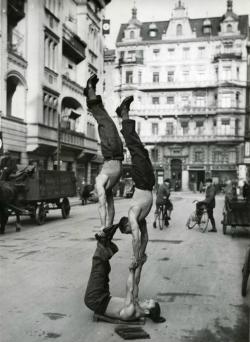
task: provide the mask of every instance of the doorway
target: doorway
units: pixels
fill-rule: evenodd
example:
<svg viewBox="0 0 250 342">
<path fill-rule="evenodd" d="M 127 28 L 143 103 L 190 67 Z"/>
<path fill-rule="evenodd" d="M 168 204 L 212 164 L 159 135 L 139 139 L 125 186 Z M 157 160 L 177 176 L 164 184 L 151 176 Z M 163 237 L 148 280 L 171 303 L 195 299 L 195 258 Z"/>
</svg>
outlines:
<svg viewBox="0 0 250 342">
<path fill-rule="evenodd" d="M 182 186 L 182 160 L 178 159 L 172 159 L 171 162 L 171 188 L 175 191 L 180 191 Z"/>
</svg>

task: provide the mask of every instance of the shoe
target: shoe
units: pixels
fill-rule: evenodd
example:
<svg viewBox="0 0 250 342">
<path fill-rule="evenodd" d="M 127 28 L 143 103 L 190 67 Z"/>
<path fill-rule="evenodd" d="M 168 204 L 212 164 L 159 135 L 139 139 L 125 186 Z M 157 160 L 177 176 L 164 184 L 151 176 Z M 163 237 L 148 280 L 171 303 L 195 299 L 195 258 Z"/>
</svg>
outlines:
<svg viewBox="0 0 250 342">
<path fill-rule="evenodd" d="M 208 230 L 208 232 L 217 232 L 217 229 L 210 229 L 212 230 Z"/>
<path fill-rule="evenodd" d="M 86 87 L 84 89 L 84 94 L 87 98 L 88 94 L 88 90 L 91 88 L 95 90 L 96 90 L 96 84 L 98 83 L 99 79 L 96 74 L 91 75 L 87 81 Z"/>
<path fill-rule="evenodd" d="M 103 236 L 110 240 L 112 240 L 113 237 L 115 233 L 119 226 L 118 224 L 115 224 L 109 227 L 106 227 L 104 228 L 102 233 L 100 233 L 105 235 Z"/>
<path fill-rule="evenodd" d="M 158 228 L 156 226 L 156 222 L 153 222 L 153 228 Z"/>
<path fill-rule="evenodd" d="M 133 96 L 129 96 L 127 97 L 122 101 L 121 105 L 117 107 L 116 112 L 119 118 L 120 117 L 121 119 L 122 115 L 122 109 L 125 107 L 127 110 L 128 112 L 130 109 L 130 104 L 133 102 L 134 98 Z"/>
</svg>

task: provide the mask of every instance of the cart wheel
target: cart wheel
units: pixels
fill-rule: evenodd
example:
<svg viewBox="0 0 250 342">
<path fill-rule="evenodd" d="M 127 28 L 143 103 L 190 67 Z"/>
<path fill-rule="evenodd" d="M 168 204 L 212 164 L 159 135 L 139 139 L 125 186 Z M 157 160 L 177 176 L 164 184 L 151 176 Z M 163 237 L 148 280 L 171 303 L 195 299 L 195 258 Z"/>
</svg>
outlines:
<svg viewBox="0 0 250 342">
<path fill-rule="evenodd" d="M 61 204 L 61 208 L 62 216 L 65 220 L 69 215 L 70 211 L 71 207 L 70 209 L 70 204 L 68 198 L 64 198 Z"/>
<path fill-rule="evenodd" d="M 242 282 L 241 293 L 243 297 L 245 297 L 247 293 L 247 286 L 249 274 L 250 268 L 250 248 L 249 248 L 246 253 L 245 260 L 242 271 Z"/>
<path fill-rule="evenodd" d="M 45 223 L 46 215 L 46 211 L 43 205 L 44 204 L 40 204 L 38 208 L 38 211 L 36 217 L 36 221 L 38 225 L 43 225 Z"/>
</svg>

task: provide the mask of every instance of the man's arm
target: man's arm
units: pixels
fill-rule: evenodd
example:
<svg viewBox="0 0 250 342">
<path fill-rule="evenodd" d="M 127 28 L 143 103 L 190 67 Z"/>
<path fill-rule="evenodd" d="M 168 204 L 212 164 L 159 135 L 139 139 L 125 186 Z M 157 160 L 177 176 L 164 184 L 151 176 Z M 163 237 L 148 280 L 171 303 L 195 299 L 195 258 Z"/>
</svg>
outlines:
<svg viewBox="0 0 250 342">
<path fill-rule="evenodd" d="M 132 243 L 134 260 L 133 261 L 137 264 L 139 261 L 141 244 L 140 231 L 138 221 L 137 222 L 140 212 L 140 208 L 134 207 L 129 210 L 128 217 L 131 228 L 132 236 Z M 134 265 L 135 267 L 137 266 L 135 265 Z"/>
</svg>

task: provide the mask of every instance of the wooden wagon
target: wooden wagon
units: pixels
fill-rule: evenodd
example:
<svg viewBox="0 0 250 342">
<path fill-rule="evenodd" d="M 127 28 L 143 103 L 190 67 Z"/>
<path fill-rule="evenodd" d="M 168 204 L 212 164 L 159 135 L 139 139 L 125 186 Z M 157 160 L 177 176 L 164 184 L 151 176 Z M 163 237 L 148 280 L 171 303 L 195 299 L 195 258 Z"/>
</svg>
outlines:
<svg viewBox="0 0 250 342">
<path fill-rule="evenodd" d="M 223 233 L 226 234 L 228 225 L 229 227 L 230 225 L 232 229 L 235 230 L 237 226 L 242 227 L 250 227 L 250 202 L 245 200 L 240 199 L 240 200 L 229 201 L 227 200 L 226 199 L 223 211 L 223 218 L 222 223 L 223 229 Z"/>
<path fill-rule="evenodd" d="M 21 182 L 13 181 L 14 185 L 17 190 L 17 197 L 15 203 L 9 206 L 10 214 L 29 215 L 36 223 L 40 225 L 44 223 L 46 218 L 47 213 L 51 210 L 60 209 L 64 219 L 68 217 L 70 212 L 70 203 L 68 197 L 76 196 L 76 180 L 73 172 L 48 170 L 38 170 Z"/>
</svg>

